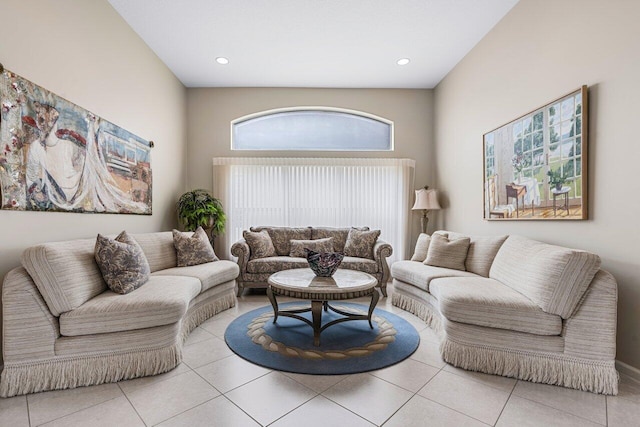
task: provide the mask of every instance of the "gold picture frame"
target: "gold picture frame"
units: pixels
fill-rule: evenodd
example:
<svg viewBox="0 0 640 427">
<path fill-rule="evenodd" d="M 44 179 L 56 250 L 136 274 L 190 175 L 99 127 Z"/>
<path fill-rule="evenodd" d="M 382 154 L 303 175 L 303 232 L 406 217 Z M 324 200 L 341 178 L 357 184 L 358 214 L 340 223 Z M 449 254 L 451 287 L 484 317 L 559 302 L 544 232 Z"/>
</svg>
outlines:
<svg viewBox="0 0 640 427">
<path fill-rule="evenodd" d="M 584 86 L 527 113 L 508 123 L 488 132 L 483 135 L 483 180 L 484 184 L 483 211 L 485 220 L 588 220 L 588 87 Z"/>
</svg>

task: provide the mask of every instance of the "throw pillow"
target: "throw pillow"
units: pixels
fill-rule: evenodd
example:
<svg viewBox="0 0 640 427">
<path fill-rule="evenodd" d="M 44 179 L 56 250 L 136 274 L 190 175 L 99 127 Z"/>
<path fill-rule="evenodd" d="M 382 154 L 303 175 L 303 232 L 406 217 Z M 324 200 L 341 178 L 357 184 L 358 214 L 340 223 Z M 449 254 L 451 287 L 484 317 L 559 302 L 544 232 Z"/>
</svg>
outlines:
<svg viewBox="0 0 640 427">
<path fill-rule="evenodd" d="M 489 277 L 490 268 L 496 255 L 508 236 L 466 236 L 459 233 L 449 232 L 449 238 L 454 239 L 470 237 L 470 245 L 465 263 L 465 267 L 467 271 L 480 275 L 484 277 Z"/>
<path fill-rule="evenodd" d="M 343 228 L 321 227 L 313 227 L 311 239 L 332 238 L 334 239 L 333 243 L 334 245 L 333 252 L 344 253 L 344 247 L 349 234 L 350 228 Z M 370 231 L 369 227 L 352 227 L 361 231 Z"/>
<path fill-rule="evenodd" d="M 124 231 L 114 239 L 109 238 L 98 234 L 94 252 L 94 256 L 104 279 L 111 291 L 120 294 L 126 294 L 138 288 L 148 281 L 150 273 L 150 267 L 142 249 L 136 241 Z"/>
<path fill-rule="evenodd" d="M 344 255 L 346 256 L 371 259 L 374 259 L 373 249 L 380 234 L 380 230 L 367 231 L 363 231 L 352 228 L 349 232 L 346 243 L 345 242 Z"/>
<path fill-rule="evenodd" d="M 181 232 L 177 230 L 173 229 L 173 242 L 176 250 L 177 266 L 180 267 L 192 266 L 219 260 L 215 253 L 213 248 L 206 233 L 202 227 L 198 227 L 193 234 L 186 232 Z"/>
<path fill-rule="evenodd" d="M 410 260 L 415 261 L 424 262 L 427 256 L 431 240 L 431 237 L 427 234 L 421 233 L 418 238 L 414 251 L 414 254 Z M 438 234 L 443 236 L 448 237 L 448 232 L 440 230 L 437 231 L 432 234 Z"/>
<path fill-rule="evenodd" d="M 243 231 L 243 236 L 247 243 L 250 249 L 250 259 L 264 258 L 269 257 L 276 256 L 276 251 L 270 236 L 266 229 L 259 232 Z"/>
<path fill-rule="evenodd" d="M 470 238 L 451 239 L 439 234 L 432 234 L 431 241 L 427 257 L 423 264 L 433 266 L 447 268 L 465 271 L 465 262 L 470 244 Z"/>
<path fill-rule="evenodd" d="M 426 259 L 429 247 L 431 241 L 431 237 L 427 234 L 421 233 L 418 238 L 415 247 L 413 256 L 411 257 L 411 261 L 417 261 L 422 262 Z"/>
<path fill-rule="evenodd" d="M 325 239 L 307 240 L 291 240 L 290 243 L 291 248 L 289 256 L 292 257 L 300 257 L 305 258 L 306 254 L 305 249 L 320 253 L 333 252 L 334 248 L 333 238 L 323 238 Z"/>
</svg>

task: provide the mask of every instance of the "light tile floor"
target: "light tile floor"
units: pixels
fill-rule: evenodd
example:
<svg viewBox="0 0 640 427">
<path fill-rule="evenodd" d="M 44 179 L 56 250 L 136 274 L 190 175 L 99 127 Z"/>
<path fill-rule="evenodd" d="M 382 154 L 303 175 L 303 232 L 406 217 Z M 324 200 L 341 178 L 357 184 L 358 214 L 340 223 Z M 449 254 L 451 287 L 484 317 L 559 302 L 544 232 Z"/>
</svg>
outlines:
<svg viewBox="0 0 640 427">
<path fill-rule="evenodd" d="M 316 376 L 277 372 L 248 363 L 228 350 L 223 338 L 226 327 L 236 316 L 269 303 L 264 295 L 247 295 L 239 299 L 237 306 L 208 320 L 190 334 L 184 349 L 184 362 L 172 371 L 161 375 L 83 388 L 40 393 L 0 400 L 0 427 L 49 426 L 229 426 L 302 426 L 306 427 L 363 426 L 405 427 L 412 426 L 640 426 L 640 384 L 622 374 L 619 396 L 611 397 L 461 370 L 446 364 L 439 356 L 436 335 L 418 318 L 391 305 L 390 299 L 381 299 L 379 306 L 406 319 L 418 329 L 422 340 L 419 348 L 410 358 L 392 367 L 368 373 L 339 376 Z"/>
</svg>

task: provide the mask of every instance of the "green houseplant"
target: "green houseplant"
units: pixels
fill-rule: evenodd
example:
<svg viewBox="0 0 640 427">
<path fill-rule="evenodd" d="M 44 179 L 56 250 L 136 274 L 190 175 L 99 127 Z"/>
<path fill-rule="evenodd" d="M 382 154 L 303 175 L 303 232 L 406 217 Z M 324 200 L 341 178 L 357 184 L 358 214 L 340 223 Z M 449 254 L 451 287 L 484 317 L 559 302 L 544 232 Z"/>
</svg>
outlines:
<svg viewBox="0 0 640 427">
<path fill-rule="evenodd" d="M 184 193 L 177 202 L 177 212 L 179 220 L 187 231 L 192 231 L 196 230 L 198 226 L 202 226 L 205 230 L 210 230 L 211 240 L 217 235 L 223 233 L 225 228 L 226 218 L 221 202 L 208 191 L 203 189 L 198 189 Z"/>
<path fill-rule="evenodd" d="M 560 191 L 562 188 L 563 184 L 567 181 L 567 177 L 561 173 L 561 169 L 559 168 L 555 170 L 550 170 L 546 173 L 549 178 L 548 183 L 553 186 L 555 186 L 556 190 Z"/>
</svg>

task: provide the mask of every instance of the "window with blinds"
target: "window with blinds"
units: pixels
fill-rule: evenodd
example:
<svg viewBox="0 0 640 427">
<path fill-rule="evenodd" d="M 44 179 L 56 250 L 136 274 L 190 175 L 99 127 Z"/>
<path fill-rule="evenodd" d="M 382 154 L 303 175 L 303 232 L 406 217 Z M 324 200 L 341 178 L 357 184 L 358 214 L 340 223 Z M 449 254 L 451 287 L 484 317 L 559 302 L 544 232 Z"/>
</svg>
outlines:
<svg viewBox="0 0 640 427">
<path fill-rule="evenodd" d="M 242 237 L 242 231 L 252 226 L 266 225 L 277 226 L 322 226 L 339 227 L 366 226 L 381 230 L 380 238 L 393 245 L 394 253 L 389 262 L 404 258 L 407 243 L 411 183 L 416 162 L 408 159 L 355 159 L 273 158 L 214 158 L 214 193 L 222 200 L 228 218 L 223 248 L 230 257 L 229 249 L 231 245 Z"/>
</svg>

